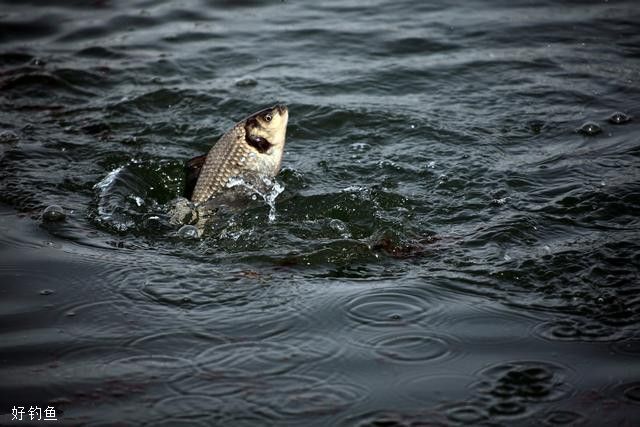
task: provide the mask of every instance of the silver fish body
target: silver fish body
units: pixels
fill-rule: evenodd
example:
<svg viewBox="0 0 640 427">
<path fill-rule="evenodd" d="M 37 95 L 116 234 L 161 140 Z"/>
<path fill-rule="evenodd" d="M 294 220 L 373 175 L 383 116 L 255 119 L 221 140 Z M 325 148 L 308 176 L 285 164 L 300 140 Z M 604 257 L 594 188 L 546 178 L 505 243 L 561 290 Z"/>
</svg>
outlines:
<svg viewBox="0 0 640 427">
<path fill-rule="evenodd" d="M 229 184 L 235 177 L 256 188 L 264 187 L 263 182 L 274 178 L 279 172 L 284 148 L 288 118 L 288 108 L 283 105 L 277 105 L 253 114 L 235 125 L 217 141 L 206 156 L 200 156 L 190 160 L 187 164 L 187 181 L 186 196 L 197 206 L 215 206 L 218 199 L 224 199 L 225 193 L 229 191 Z"/>
</svg>

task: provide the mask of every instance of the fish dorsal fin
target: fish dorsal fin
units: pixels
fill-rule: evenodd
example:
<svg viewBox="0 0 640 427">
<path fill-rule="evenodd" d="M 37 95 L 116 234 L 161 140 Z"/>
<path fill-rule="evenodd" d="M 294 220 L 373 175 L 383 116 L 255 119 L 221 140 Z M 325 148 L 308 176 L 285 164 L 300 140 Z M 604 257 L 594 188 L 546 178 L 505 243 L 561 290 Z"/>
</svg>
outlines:
<svg viewBox="0 0 640 427">
<path fill-rule="evenodd" d="M 199 177 L 201 170 L 205 162 L 207 155 L 205 154 L 193 158 L 187 161 L 185 165 L 186 179 L 184 194 L 187 199 L 191 200 L 192 195 Z"/>
</svg>

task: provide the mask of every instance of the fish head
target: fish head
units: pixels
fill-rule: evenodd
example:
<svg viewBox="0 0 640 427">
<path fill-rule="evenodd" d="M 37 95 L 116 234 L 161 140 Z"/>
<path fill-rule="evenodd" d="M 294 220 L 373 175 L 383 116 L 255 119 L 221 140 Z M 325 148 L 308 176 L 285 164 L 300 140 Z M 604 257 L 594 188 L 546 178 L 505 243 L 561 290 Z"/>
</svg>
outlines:
<svg viewBox="0 0 640 427">
<path fill-rule="evenodd" d="M 255 113 L 246 119 L 244 127 L 246 143 L 255 149 L 258 153 L 281 157 L 286 137 L 286 129 L 288 121 L 288 110 L 286 106 L 279 104 Z"/>
</svg>

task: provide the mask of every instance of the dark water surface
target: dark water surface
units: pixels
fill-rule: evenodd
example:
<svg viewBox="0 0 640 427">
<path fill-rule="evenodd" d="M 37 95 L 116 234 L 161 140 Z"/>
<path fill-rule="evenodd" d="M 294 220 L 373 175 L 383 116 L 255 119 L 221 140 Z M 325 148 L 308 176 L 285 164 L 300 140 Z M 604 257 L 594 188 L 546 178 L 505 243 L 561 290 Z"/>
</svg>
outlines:
<svg viewBox="0 0 640 427">
<path fill-rule="evenodd" d="M 10 422 L 12 406 L 54 406 L 63 425 L 591 425 L 636 425 L 640 410 L 640 10 L 634 1 L 587 2 L 469 1 L 188 1 L 32 0 L 0 2 L 0 376 L 1 424 Z M 276 101 L 288 104 L 291 118 L 274 218 L 260 197 L 244 211 L 221 216 L 200 240 L 180 237 L 166 219 L 172 202 L 183 190 L 182 162 L 205 151 L 235 121 Z M 68 214 L 62 222 L 43 221 L 44 208 L 60 204 Z M 632 118 L 626 124 L 607 120 L 616 111 Z"/>
</svg>

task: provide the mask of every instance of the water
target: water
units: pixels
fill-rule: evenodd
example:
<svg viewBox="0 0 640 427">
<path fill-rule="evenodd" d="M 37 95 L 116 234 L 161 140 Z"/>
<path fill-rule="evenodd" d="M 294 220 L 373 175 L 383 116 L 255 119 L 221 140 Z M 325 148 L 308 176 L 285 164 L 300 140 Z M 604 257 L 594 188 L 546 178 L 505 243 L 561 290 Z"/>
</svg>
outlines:
<svg viewBox="0 0 640 427">
<path fill-rule="evenodd" d="M 62 424 L 71 425 L 542 425 L 633 425 L 640 412 L 640 140 L 640 14 L 634 1 L 511 2 L 327 1 L 33 1 L 3 1 L 0 10 L 0 378 L 2 423 L 9 423 L 12 406 L 54 406 Z M 183 161 L 202 153 L 238 119 L 278 101 L 290 106 L 288 141 L 276 192 L 259 196 L 242 212 L 224 212 L 200 239 L 169 223 L 171 202 L 183 192 Z M 43 212 L 54 204 L 64 210 L 63 218 Z M 609 118 L 619 111 L 631 121 Z"/>
</svg>

